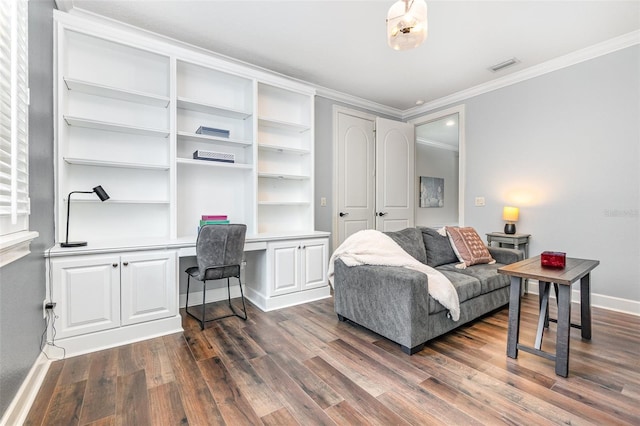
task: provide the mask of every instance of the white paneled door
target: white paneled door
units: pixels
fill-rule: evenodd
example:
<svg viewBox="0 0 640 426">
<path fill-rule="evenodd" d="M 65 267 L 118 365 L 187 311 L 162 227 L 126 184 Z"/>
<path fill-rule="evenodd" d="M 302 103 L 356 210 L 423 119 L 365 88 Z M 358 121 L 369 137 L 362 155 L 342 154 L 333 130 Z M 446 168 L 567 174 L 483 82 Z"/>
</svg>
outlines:
<svg viewBox="0 0 640 426">
<path fill-rule="evenodd" d="M 376 206 L 375 210 L 376 218 L 376 229 L 382 231 L 395 231 L 414 226 L 415 183 L 415 150 L 414 125 L 376 117 Z"/>
<path fill-rule="evenodd" d="M 336 154 L 337 172 L 337 234 L 336 247 L 349 236 L 358 231 L 366 229 L 376 229 L 382 231 L 393 231 L 414 226 L 415 172 L 415 156 L 414 125 L 376 117 L 354 111 L 338 111 L 336 120 L 337 130 Z"/>
<path fill-rule="evenodd" d="M 337 119 L 337 174 L 337 207 L 338 211 L 337 224 L 338 245 L 348 237 L 357 231 L 375 228 L 374 210 L 375 206 L 375 175 L 374 171 L 375 159 L 374 117 L 359 116 L 339 111 Z"/>
</svg>

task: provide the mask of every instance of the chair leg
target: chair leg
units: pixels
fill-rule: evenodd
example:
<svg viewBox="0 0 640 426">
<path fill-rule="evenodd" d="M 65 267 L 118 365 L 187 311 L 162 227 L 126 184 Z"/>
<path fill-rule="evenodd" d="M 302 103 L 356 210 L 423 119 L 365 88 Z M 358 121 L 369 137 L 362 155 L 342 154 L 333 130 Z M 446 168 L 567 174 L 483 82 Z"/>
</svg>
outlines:
<svg viewBox="0 0 640 426">
<path fill-rule="evenodd" d="M 203 280 L 203 291 L 202 310 L 202 316 L 200 321 L 201 331 L 202 329 L 203 331 L 206 320 L 205 322 L 205 312 L 206 308 L 205 304 L 206 298 L 206 280 Z"/>
<path fill-rule="evenodd" d="M 189 314 L 188 309 L 189 292 L 190 282 L 190 275 L 188 275 L 187 290 L 186 296 L 185 311 L 188 315 Z"/>
<path fill-rule="evenodd" d="M 230 298 L 230 289 L 229 278 L 227 278 L 228 290 L 228 303 L 230 308 L 233 313 L 233 316 L 236 316 L 243 320 L 247 321 L 247 315 L 242 286 L 240 276 L 238 276 L 239 286 L 241 293 L 241 297 L 243 308 L 243 310 L 244 316 L 240 315 L 235 309 L 231 303 Z"/>
</svg>

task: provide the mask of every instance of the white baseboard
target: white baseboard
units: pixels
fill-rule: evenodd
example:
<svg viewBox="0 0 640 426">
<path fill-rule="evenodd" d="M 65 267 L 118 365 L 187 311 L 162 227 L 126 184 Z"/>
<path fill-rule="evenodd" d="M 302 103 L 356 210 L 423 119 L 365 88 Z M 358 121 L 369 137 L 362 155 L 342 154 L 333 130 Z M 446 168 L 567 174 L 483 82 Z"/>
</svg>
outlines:
<svg viewBox="0 0 640 426">
<path fill-rule="evenodd" d="M 178 314 L 170 317 L 96 332 L 55 340 L 55 346 L 49 345 L 45 345 L 45 351 L 50 358 L 55 359 L 59 359 L 64 355 L 66 358 L 71 357 L 136 342 L 183 331 L 181 314 Z M 65 348 L 63 352 L 60 348 Z"/>
<path fill-rule="evenodd" d="M 51 363 L 42 352 L 36 360 L 8 408 L 0 420 L 0 426 L 19 425 L 23 424 L 42 384 Z"/>
<path fill-rule="evenodd" d="M 591 303 L 592 307 L 596 307 L 624 313 L 633 315 L 640 316 L 640 302 L 621 298 L 594 293 L 591 293 Z M 539 288 L 538 281 L 529 279 L 529 292 L 535 294 L 539 294 Z M 572 289 L 572 302 L 579 303 L 580 301 L 580 289 Z M 550 298 L 555 298 L 555 294 L 552 290 L 550 293 Z"/>
</svg>

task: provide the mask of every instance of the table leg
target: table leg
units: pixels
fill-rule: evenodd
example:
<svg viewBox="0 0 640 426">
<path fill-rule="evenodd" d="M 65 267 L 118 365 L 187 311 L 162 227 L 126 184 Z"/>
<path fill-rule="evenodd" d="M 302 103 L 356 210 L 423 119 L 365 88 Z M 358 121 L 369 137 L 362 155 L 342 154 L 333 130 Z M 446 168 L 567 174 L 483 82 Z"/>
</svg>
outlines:
<svg viewBox="0 0 640 426">
<path fill-rule="evenodd" d="M 540 281 L 540 291 L 541 295 L 539 300 L 540 308 L 540 312 L 537 331 L 534 347 L 539 350 L 541 349 L 542 340 L 545 327 L 548 327 L 548 309 L 549 289 L 550 287 L 548 282 L 544 282 Z"/>
<path fill-rule="evenodd" d="M 517 347 L 519 336 L 519 330 L 520 312 L 521 300 L 520 296 L 521 284 L 522 278 L 512 276 L 511 279 L 510 289 L 509 310 L 508 330 L 507 349 L 507 356 L 511 358 L 517 358 L 518 351 Z"/>
<path fill-rule="evenodd" d="M 556 347 L 556 366 L 555 370 L 556 374 L 564 377 L 568 376 L 570 333 L 571 303 L 571 285 L 559 285 L 558 302 L 557 338 Z"/>
<path fill-rule="evenodd" d="M 590 274 L 588 274 L 581 278 L 581 286 L 580 290 L 581 298 L 581 335 L 583 339 L 591 340 L 591 317 L 590 294 Z"/>
</svg>

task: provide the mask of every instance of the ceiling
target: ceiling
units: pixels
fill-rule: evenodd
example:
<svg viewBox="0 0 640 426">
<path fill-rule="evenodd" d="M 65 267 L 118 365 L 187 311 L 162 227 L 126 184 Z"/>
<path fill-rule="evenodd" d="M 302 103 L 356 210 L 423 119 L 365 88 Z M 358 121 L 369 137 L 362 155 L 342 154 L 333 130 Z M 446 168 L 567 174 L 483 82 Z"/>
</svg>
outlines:
<svg viewBox="0 0 640 426">
<path fill-rule="evenodd" d="M 640 29 L 640 1 L 428 1 L 429 36 L 424 44 L 410 51 L 395 51 L 387 46 L 385 32 L 386 12 L 395 0 L 355 1 L 315 1 L 293 0 L 286 1 L 154 0 L 56 0 L 60 9 L 91 12 L 170 37 L 301 80 L 402 111 L 415 107 L 417 99 L 427 103 L 633 31 Z M 520 60 L 518 64 L 495 73 L 487 68 L 514 57 Z"/>
</svg>

